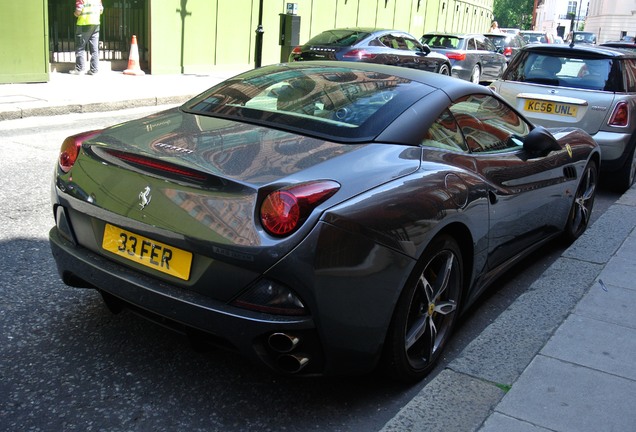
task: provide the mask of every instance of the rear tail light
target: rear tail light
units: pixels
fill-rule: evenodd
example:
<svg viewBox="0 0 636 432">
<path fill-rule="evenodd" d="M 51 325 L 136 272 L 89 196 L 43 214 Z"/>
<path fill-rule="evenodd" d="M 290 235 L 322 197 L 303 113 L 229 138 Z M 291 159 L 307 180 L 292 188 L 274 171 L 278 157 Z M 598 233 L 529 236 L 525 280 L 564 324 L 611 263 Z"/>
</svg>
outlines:
<svg viewBox="0 0 636 432">
<path fill-rule="evenodd" d="M 260 210 L 260 216 L 262 225 L 268 233 L 277 236 L 282 236 L 289 235 L 297 229 L 313 210 L 317 206 L 333 195 L 341 187 L 338 183 L 333 181 L 325 180 L 295 185 L 272 192 L 264 200 Z"/>
<path fill-rule="evenodd" d="M 513 52 L 511 47 L 505 47 L 504 50 L 503 54 L 506 56 L 511 56 Z"/>
<path fill-rule="evenodd" d="M 444 54 L 448 57 L 447 58 L 454 60 L 462 61 L 466 59 L 466 55 L 465 53 L 455 52 L 447 52 Z"/>
<path fill-rule="evenodd" d="M 76 162 L 80 150 L 83 142 L 95 136 L 101 132 L 101 130 L 93 130 L 67 137 L 63 142 L 60 151 L 58 159 L 59 167 L 64 173 L 68 173 Z"/>
<path fill-rule="evenodd" d="M 361 49 L 354 49 L 344 54 L 343 53 L 343 58 L 347 58 L 359 60 L 367 60 L 372 59 L 376 57 L 376 55 L 365 50 Z"/>
<path fill-rule="evenodd" d="M 629 125 L 629 105 L 625 102 L 619 102 L 615 107 L 613 112 L 608 123 L 609 126 L 620 127 L 625 127 Z"/>
<path fill-rule="evenodd" d="M 289 60 L 294 60 L 296 57 L 301 55 L 302 54 L 302 50 L 300 46 L 296 46 L 291 52 L 289 58 Z"/>
</svg>

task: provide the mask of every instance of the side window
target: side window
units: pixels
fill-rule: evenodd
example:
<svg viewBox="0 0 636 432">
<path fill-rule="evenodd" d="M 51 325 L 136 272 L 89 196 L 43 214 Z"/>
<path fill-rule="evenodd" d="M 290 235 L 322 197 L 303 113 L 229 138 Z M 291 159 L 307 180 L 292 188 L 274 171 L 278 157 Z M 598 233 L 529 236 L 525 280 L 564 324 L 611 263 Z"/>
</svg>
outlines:
<svg viewBox="0 0 636 432">
<path fill-rule="evenodd" d="M 484 40 L 476 39 L 475 40 L 477 50 L 488 50 L 488 47 Z"/>
<path fill-rule="evenodd" d="M 405 36 L 402 38 L 405 44 L 407 49 L 411 51 L 419 51 L 420 49 L 420 45 L 416 40 Z"/>
<path fill-rule="evenodd" d="M 467 44 L 466 49 L 469 50 L 475 50 L 475 42 L 473 38 L 469 38 L 467 41 Z"/>
<path fill-rule="evenodd" d="M 636 60 L 632 59 L 628 59 L 623 62 L 625 73 L 625 85 L 627 92 L 636 92 Z"/>
<path fill-rule="evenodd" d="M 397 42 L 392 35 L 385 35 L 379 39 L 382 44 L 387 47 L 392 48 L 397 48 Z"/>
<path fill-rule="evenodd" d="M 439 118 L 434 122 L 426 133 L 422 142 L 422 146 L 434 147 L 454 151 L 466 152 L 468 149 L 458 125 L 453 116 L 448 110 L 445 110 Z"/>
<path fill-rule="evenodd" d="M 523 138 L 530 132 L 530 126 L 511 109 L 497 98 L 489 95 L 476 94 L 459 99 L 449 108 L 456 120 L 471 152 L 480 153 L 519 150 L 523 145 Z"/>
<path fill-rule="evenodd" d="M 394 48 L 402 50 L 407 50 L 408 48 L 406 44 L 405 39 L 399 36 L 397 37 L 395 37 L 395 39 Z"/>
</svg>

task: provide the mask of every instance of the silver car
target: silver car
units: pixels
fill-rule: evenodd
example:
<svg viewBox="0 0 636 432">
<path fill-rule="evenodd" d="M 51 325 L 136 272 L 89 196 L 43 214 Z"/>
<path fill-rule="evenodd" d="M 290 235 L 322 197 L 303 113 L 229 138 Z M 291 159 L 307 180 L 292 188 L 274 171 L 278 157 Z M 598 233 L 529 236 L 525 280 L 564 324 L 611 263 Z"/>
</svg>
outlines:
<svg viewBox="0 0 636 432">
<path fill-rule="evenodd" d="M 627 190 L 634 182 L 636 170 L 636 119 L 634 115 L 636 108 L 636 52 L 588 45 L 557 45 L 537 44 L 527 46 L 521 49 L 501 78 L 490 84 L 492 88 L 534 123 L 547 127 L 570 126 L 580 127 L 593 136 L 602 148 L 602 170 L 611 184 L 619 191 Z"/>
<path fill-rule="evenodd" d="M 444 55 L 449 58 L 452 67 L 451 72 L 452 76 L 475 83 L 490 82 L 498 78 L 507 66 L 507 59 L 488 38 L 481 34 L 430 33 L 429 33 L 423 35 L 420 42 L 429 46 L 432 50 Z"/>
</svg>

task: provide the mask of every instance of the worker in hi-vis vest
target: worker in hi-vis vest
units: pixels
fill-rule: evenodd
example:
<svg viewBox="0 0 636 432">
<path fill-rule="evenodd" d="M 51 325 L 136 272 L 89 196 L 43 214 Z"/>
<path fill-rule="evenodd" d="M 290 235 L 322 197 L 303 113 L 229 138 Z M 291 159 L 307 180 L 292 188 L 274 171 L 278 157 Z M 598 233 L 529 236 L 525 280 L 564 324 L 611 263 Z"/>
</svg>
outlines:
<svg viewBox="0 0 636 432">
<path fill-rule="evenodd" d="M 100 17 L 104 10 L 101 0 L 76 0 L 74 14 L 77 18 L 76 27 L 75 45 L 76 57 L 75 68 L 69 72 L 72 74 L 79 75 L 87 73 L 92 76 L 98 72 L 99 62 L 99 39 Z M 86 55 L 86 47 L 88 43 L 90 51 L 90 67 L 88 71 L 85 69 Z"/>
</svg>

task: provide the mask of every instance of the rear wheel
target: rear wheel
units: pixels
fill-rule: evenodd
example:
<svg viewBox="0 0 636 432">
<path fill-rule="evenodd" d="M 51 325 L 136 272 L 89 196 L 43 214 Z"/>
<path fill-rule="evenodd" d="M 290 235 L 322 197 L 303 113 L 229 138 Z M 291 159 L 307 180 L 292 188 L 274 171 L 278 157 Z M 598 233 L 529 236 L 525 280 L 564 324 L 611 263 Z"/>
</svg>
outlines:
<svg viewBox="0 0 636 432">
<path fill-rule="evenodd" d="M 396 306 L 391 326 L 388 332 L 385 355 L 385 365 L 389 374 L 400 381 L 410 382 L 420 380 L 428 374 L 436 364 L 452 332 L 458 317 L 463 283 L 462 276 L 463 266 L 461 252 L 455 240 L 448 236 L 440 236 L 431 243 L 423 255 L 404 289 Z"/>
<path fill-rule="evenodd" d="M 438 72 L 440 74 L 448 76 L 450 75 L 450 70 L 447 64 L 442 64 Z"/>
<path fill-rule="evenodd" d="M 589 223 L 592 211 L 598 183 L 598 168 L 596 162 L 590 161 L 583 172 L 574 199 L 568 218 L 564 232 L 564 239 L 569 243 L 574 241 L 583 234 Z"/>
<path fill-rule="evenodd" d="M 479 65 L 475 65 L 473 69 L 470 77 L 470 81 L 474 83 L 478 84 L 480 83 L 481 73 L 480 67 Z"/>
<path fill-rule="evenodd" d="M 613 185 L 616 190 L 623 193 L 633 185 L 636 178 L 636 143 L 634 139 L 630 140 L 631 149 L 629 155 L 624 164 L 615 174 Z"/>
</svg>

